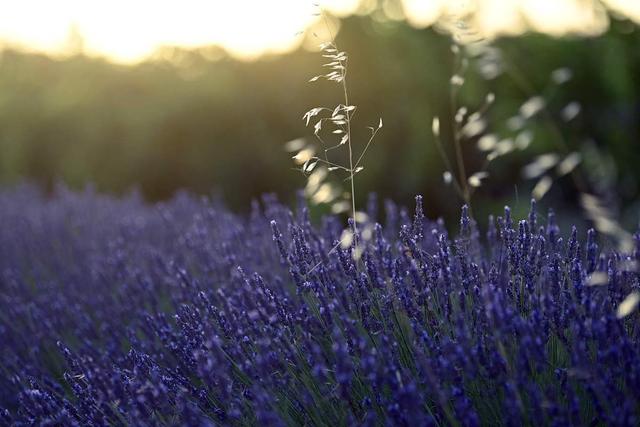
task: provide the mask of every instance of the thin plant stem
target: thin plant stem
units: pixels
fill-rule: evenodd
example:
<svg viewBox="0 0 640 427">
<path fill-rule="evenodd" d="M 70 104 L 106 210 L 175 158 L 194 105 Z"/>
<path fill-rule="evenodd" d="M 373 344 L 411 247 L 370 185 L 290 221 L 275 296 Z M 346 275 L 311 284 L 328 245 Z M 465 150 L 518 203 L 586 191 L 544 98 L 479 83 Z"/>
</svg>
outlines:
<svg viewBox="0 0 640 427">
<path fill-rule="evenodd" d="M 440 135 L 434 135 L 436 143 L 436 146 L 443 162 L 448 172 L 453 170 L 453 169 L 448 157 L 440 140 Z M 453 184 L 454 188 L 460 197 L 465 198 L 456 178 L 453 178 L 451 183 Z"/>
<path fill-rule="evenodd" d="M 374 139 L 376 135 L 380 128 L 376 128 L 376 129 L 372 131 L 372 134 L 367 143 L 364 149 L 358 158 L 355 165 L 354 164 L 354 168 L 357 168 L 360 164 L 361 161 L 368 149 L 370 145 Z"/>
<path fill-rule="evenodd" d="M 345 111 L 346 132 L 349 157 L 349 169 L 351 192 L 351 203 L 353 223 L 353 232 L 356 237 L 354 240 L 354 253 L 358 255 L 358 242 L 357 235 L 358 233 L 356 217 L 356 210 L 354 174 L 354 169 L 351 128 L 351 115 L 349 111 Z M 347 65 L 341 69 L 341 83 L 343 91 L 344 101 L 344 106 L 349 106 L 349 101 L 346 78 L 347 76 Z M 336 49 L 339 50 L 332 32 L 331 30 L 325 13 L 321 11 L 325 25 Z"/>
<path fill-rule="evenodd" d="M 456 86 L 452 84 L 450 94 L 450 103 L 452 123 L 452 138 L 456 156 L 456 160 L 459 177 L 460 187 L 462 191 L 462 195 L 465 203 L 470 207 L 470 195 L 463 155 L 460 140 L 460 132 L 458 123 L 456 119 L 457 109 L 457 93 Z M 459 58 L 459 53 L 455 54 L 456 63 L 454 69 L 459 68 L 458 64 Z M 459 70 L 455 70 L 455 74 L 457 74 Z"/>
<path fill-rule="evenodd" d="M 347 141 L 349 156 L 350 177 L 352 209 L 353 225 L 353 233 L 357 236 L 358 230 L 357 231 L 355 192 L 353 157 L 353 153 L 351 139 L 350 114 L 346 111 L 345 118 L 347 129 Z M 342 79 L 342 84 L 345 103 L 344 105 L 349 105 L 348 98 L 348 94 L 346 82 L 346 66 L 343 70 Z M 356 255 L 358 251 L 357 245 L 358 237 L 354 239 L 355 251 Z"/>
</svg>

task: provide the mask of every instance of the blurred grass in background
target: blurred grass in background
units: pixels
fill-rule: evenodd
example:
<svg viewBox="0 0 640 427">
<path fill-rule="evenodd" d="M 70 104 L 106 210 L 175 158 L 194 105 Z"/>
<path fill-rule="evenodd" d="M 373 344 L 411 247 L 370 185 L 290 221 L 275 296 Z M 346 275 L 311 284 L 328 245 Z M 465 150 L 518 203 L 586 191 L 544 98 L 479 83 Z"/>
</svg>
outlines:
<svg viewBox="0 0 640 427">
<path fill-rule="evenodd" d="M 306 182 L 283 149 L 283 142 L 309 134 L 300 117 L 314 106 L 334 105 L 339 94 L 334 85 L 308 84 L 308 78 L 317 74 L 323 59 L 316 53 L 304 51 L 247 62 L 233 60 L 216 47 L 190 51 L 169 47 L 141 65 L 123 66 L 79 55 L 62 60 L 5 49 L 0 59 L 0 182 L 8 185 L 28 178 L 48 189 L 59 179 L 76 188 L 92 182 L 99 190 L 120 193 L 137 186 L 149 200 L 163 199 L 184 188 L 203 194 L 219 191 L 233 208 L 246 211 L 250 200 L 265 192 L 277 192 L 287 201 Z M 496 211 L 507 202 L 525 209 L 533 183 L 521 180 L 520 170 L 536 154 L 554 150 L 558 128 L 571 151 L 582 152 L 591 189 L 630 213 L 627 224 L 636 220 L 638 185 L 640 181 L 640 31 L 627 21 L 614 21 L 606 34 L 591 38 L 555 38 L 533 34 L 515 38 L 502 38 L 495 43 L 502 53 L 503 72 L 493 80 L 484 79 L 471 69 L 459 100 L 471 109 L 479 107 L 488 91 L 496 93 L 496 102 L 490 111 L 488 132 L 508 133 L 506 122 L 531 95 L 548 94 L 550 117 L 539 117 L 529 124 L 535 138 L 527 151 L 510 154 L 492 164 L 489 178 L 473 200 L 477 216 Z M 451 122 L 449 87 L 453 64 L 449 38 L 431 29 L 416 30 L 402 22 L 376 20 L 364 15 L 344 19 L 337 41 L 349 54 L 349 86 L 353 103 L 358 105 L 356 136 L 366 137 L 366 127 L 383 117 L 385 126 L 369 152 L 357 180 L 359 204 L 370 190 L 409 205 L 415 194 L 423 194 L 428 215 L 456 216 L 460 201 L 442 181 L 443 167 L 431 133 L 431 121 L 437 114 L 443 123 Z M 569 179 L 559 179 L 543 201 L 559 210 L 577 211 L 576 191 Z M 563 86 L 549 86 L 551 71 L 563 67 L 571 68 L 574 78 Z M 582 111 L 576 119 L 564 124 L 559 111 L 572 100 L 581 103 Z M 482 155 L 471 142 L 464 147 L 465 158 L 471 169 L 484 161 Z"/>
</svg>

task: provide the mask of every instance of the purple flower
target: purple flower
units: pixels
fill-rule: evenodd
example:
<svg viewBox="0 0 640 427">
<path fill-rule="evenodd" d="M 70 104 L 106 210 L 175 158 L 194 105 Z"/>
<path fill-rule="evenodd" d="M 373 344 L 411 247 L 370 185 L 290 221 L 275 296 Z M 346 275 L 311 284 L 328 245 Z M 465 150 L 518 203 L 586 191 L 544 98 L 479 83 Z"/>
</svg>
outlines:
<svg viewBox="0 0 640 427">
<path fill-rule="evenodd" d="M 485 241 L 480 239 L 476 220 L 464 206 L 458 235 L 449 235 L 443 222 L 425 219 L 420 195 L 413 211 L 385 201 L 386 224 L 374 224 L 372 237 L 354 236 L 363 258 L 354 261 L 354 247 L 335 247 L 343 227 L 339 217 L 327 215 L 314 224 L 301 198 L 295 213 L 269 195 L 254 203 L 248 216 L 233 215 L 220 204 L 183 194 L 152 207 L 135 196 L 115 198 L 90 192 L 74 193 L 61 188 L 48 199 L 29 186 L 0 192 L 0 341 L 0 425 L 105 425 L 220 424 L 243 425 L 373 425 L 588 424 L 637 425 L 640 405 L 640 356 L 637 311 L 619 320 L 616 307 L 639 286 L 637 272 L 628 267 L 640 259 L 640 236 L 632 253 L 613 252 L 590 230 L 582 242 L 576 228 L 564 236 L 550 210 L 546 224 L 541 224 L 534 201 L 527 217 L 517 222 L 508 207 L 496 221 L 490 218 Z M 371 221 L 378 220 L 376 197 L 371 197 L 367 209 Z M 591 283 L 596 273 L 608 280 Z"/>
</svg>

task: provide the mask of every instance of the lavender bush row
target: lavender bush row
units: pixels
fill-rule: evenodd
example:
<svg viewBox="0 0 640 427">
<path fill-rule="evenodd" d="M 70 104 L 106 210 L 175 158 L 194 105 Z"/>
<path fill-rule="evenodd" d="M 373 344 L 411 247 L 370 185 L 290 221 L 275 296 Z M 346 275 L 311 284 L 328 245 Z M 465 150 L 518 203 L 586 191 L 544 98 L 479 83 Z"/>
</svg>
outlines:
<svg viewBox="0 0 640 427">
<path fill-rule="evenodd" d="M 87 191 L 79 195 L 61 188 L 48 200 L 30 186 L 0 192 L 0 425 L 500 425 L 638 425 L 640 402 L 640 360 L 638 312 L 619 319 L 615 310 L 629 293 L 639 288 L 640 245 L 630 254 L 601 251 L 593 230 L 583 240 L 574 230 L 563 238 L 550 212 L 543 226 L 533 204 L 529 217 L 516 223 L 508 210 L 494 221 L 483 239 L 464 208 L 458 236 L 450 236 L 442 224 L 425 220 L 419 196 L 413 213 L 386 202 L 384 227 L 377 224 L 359 262 L 352 258 L 353 247 L 330 252 L 343 232 L 340 218 L 326 215 L 315 227 L 303 205 L 294 213 L 268 195 L 246 217 L 232 214 L 219 203 L 182 194 L 167 203 L 149 206 L 134 195 L 119 200 Z M 373 222 L 379 217 L 373 197 L 368 213 Z"/>
</svg>

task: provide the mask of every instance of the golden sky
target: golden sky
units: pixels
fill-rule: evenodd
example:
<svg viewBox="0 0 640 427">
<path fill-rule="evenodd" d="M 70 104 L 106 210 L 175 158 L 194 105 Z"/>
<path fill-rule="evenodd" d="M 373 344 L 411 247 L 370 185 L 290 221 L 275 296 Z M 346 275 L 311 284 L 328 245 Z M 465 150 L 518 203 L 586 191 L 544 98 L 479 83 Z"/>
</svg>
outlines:
<svg viewBox="0 0 640 427">
<path fill-rule="evenodd" d="M 131 63 L 146 58 L 162 45 L 193 47 L 217 44 L 230 51 L 235 57 L 254 58 L 265 52 L 286 52 L 299 46 L 303 39 L 298 32 L 314 25 L 318 20 L 314 3 L 320 3 L 324 9 L 341 16 L 353 13 L 360 7 L 366 9 L 373 0 L 238 0 L 55 0 L 19 0 L 4 3 L 0 17 L 0 41 L 8 45 L 55 54 L 63 54 L 69 50 L 71 29 L 83 37 L 85 53 L 103 56 L 118 62 Z M 386 0 L 386 11 L 392 12 L 392 1 L 400 2 L 407 21 L 417 27 L 424 27 L 453 16 L 464 16 L 486 35 L 515 34 L 530 30 L 541 31 L 556 35 L 571 33 L 593 34 L 603 31 L 608 26 L 608 19 L 601 4 L 640 23 L 640 0 L 606 0 L 602 2 L 587 0 Z"/>
</svg>

